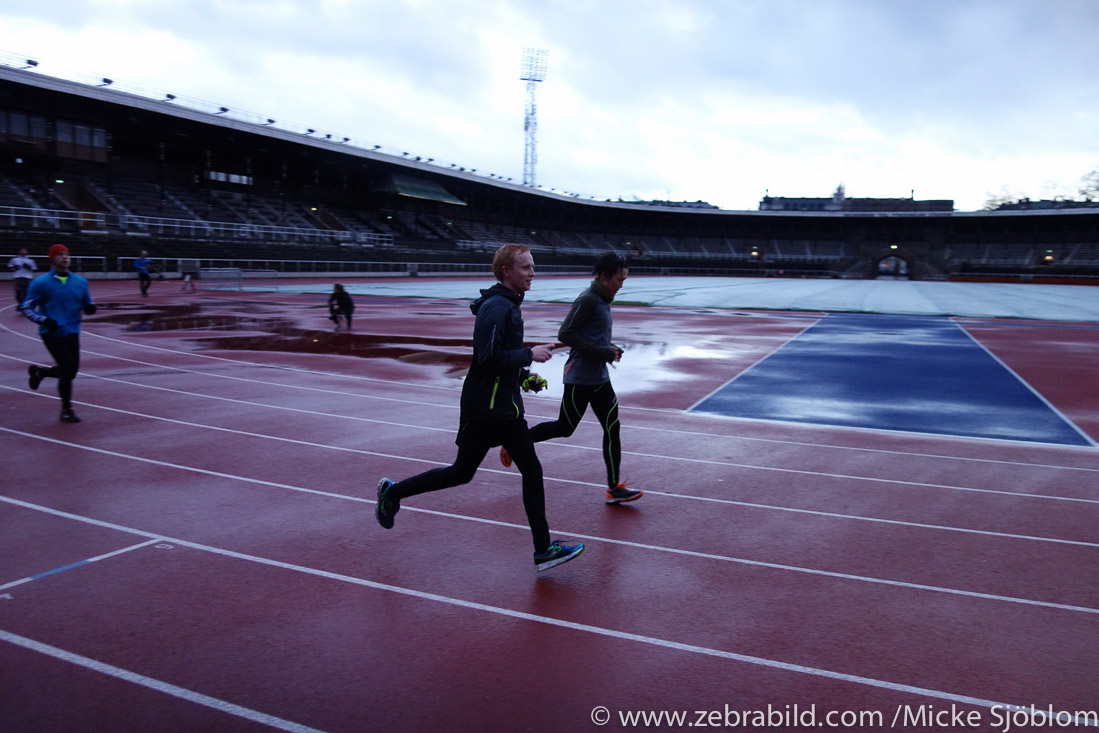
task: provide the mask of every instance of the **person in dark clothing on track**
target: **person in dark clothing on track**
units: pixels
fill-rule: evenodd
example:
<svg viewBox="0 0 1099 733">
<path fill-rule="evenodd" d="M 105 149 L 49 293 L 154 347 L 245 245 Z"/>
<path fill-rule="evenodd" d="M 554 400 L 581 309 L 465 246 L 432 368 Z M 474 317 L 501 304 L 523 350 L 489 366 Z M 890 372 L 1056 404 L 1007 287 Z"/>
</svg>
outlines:
<svg viewBox="0 0 1099 733">
<path fill-rule="evenodd" d="M 37 390 L 42 380 L 48 377 L 58 379 L 58 390 L 62 402 L 60 421 L 74 423 L 81 422 L 72 409 L 72 383 L 78 371 L 80 358 L 79 335 L 83 314 L 93 315 L 97 308 L 91 297 L 87 280 L 69 271 L 70 255 L 65 245 L 55 244 L 48 251 L 51 270 L 32 281 L 20 309 L 25 316 L 39 326 L 39 335 L 57 365 L 53 367 L 28 366 L 28 382 L 30 389 Z"/>
<path fill-rule="evenodd" d="M 461 393 L 457 457 L 452 465 L 431 470 L 395 483 L 387 478 L 380 479 L 377 488 L 376 518 L 385 529 L 391 528 L 402 501 L 412 496 L 469 483 L 490 448 L 503 444 L 507 448 L 522 476 L 523 502 L 533 537 L 535 570 L 541 571 L 573 559 L 583 551 L 584 544 L 566 545 L 560 540 L 551 540 L 545 513 L 543 474 L 524 416 L 521 388 L 541 379 L 527 369 L 533 362 L 547 362 L 552 354 L 552 344 L 524 347 L 521 302 L 534 277 L 534 263 L 528 247 L 508 243 L 498 249 L 493 259 L 493 271 L 499 283 L 482 293 L 470 306 L 475 318 L 473 342 L 474 356 Z"/>
<path fill-rule="evenodd" d="M 151 282 L 151 274 L 157 272 L 156 268 L 151 264 L 147 256 L 147 251 L 141 251 L 139 257 L 134 260 L 134 268 L 138 275 L 141 295 L 148 298 L 148 292 Z"/>
<path fill-rule="evenodd" d="M 355 306 L 351 297 L 342 284 L 336 283 L 328 300 L 328 305 L 330 313 L 330 319 L 336 324 L 334 330 L 339 331 L 341 316 L 346 322 L 346 330 L 350 331 L 352 326 L 352 317 Z"/>
<path fill-rule="evenodd" d="M 530 430 L 534 443 L 572 435 L 590 404 L 603 430 L 603 455 L 607 473 L 606 504 L 615 504 L 633 501 L 641 497 L 643 492 L 628 488 L 619 475 L 621 456 L 620 428 L 617 398 L 610 381 L 607 365 L 620 361 L 623 351 L 611 341 L 613 320 L 610 305 L 628 276 L 628 262 L 626 256 L 610 252 L 599 257 L 592 271 L 594 278 L 589 288 L 578 296 L 559 329 L 558 339 L 571 348 L 563 375 L 564 393 L 557 421 L 539 423 Z M 506 467 L 511 465 L 512 457 L 506 447 L 501 449 L 501 461 Z"/>
</svg>

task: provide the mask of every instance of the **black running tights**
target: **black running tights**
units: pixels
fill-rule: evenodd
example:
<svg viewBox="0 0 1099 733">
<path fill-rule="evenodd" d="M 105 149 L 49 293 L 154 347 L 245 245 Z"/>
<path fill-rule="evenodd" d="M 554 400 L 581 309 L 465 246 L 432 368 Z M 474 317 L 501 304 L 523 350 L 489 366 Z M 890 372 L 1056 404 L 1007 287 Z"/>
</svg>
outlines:
<svg viewBox="0 0 1099 733">
<path fill-rule="evenodd" d="M 522 475 L 522 491 L 523 503 L 531 530 L 536 553 L 544 552 L 550 545 L 550 536 L 545 513 L 543 470 L 534 448 L 529 429 L 524 419 L 505 421 L 469 421 L 462 423 L 457 440 L 458 453 L 453 465 L 430 470 L 400 481 L 389 490 L 389 495 L 399 501 L 412 496 L 469 483 L 489 450 L 496 446 L 503 445 Z"/>
<path fill-rule="evenodd" d="M 46 368 L 39 368 L 38 372 L 41 377 L 50 377 L 58 379 L 58 390 L 62 403 L 62 409 L 71 409 L 72 384 L 79 368 L 80 353 L 79 346 L 79 332 L 60 337 L 43 335 L 41 337 L 47 349 L 55 361 L 57 366 Z"/>
<path fill-rule="evenodd" d="M 620 425 L 617 398 L 610 381 L 597 385 L 585 385 L 565 384 L 559 417 L 556 421 L 540 423 L 531 429 L 532 440 L 536 443 L 551 439 L 568 437 L 572 435 L 590 404 L 603 430 L 602 450 L 607 473 L 608 487 L 613 488 L 620 482 L 619 473 L 621 458 Z"/>
</svg>

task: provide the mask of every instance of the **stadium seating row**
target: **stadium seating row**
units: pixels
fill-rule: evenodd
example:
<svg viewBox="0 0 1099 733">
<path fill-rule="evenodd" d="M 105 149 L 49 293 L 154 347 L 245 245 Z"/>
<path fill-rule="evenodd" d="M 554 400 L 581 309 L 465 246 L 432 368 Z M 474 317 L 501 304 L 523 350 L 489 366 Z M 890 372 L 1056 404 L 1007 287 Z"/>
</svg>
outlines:
<svg viewBox="0 0 1099 733">
<path fill-rule="evenodd" d="M 470 252 L 489 252 L 504 241 L 530 245 L 558 264 L 587 261 L 593 253 L 615 248 L 658 267 L 731 267 L 746 270 L 818 272 L 828 276 L 856 276 L 865 269 L 856 244 L 827 238 L 701 236 L 687 232 L 680 234 L 620 231 L 613 234 L 598 231 L 524 228 L 503 217 L 465 215 L 459 219 L 428 212 L 378 206 L 350 209 L 331 204 L 313 206 L 304 201 L 202 185 L 154 182 L 138 177 L 90 171 L 47 188 L 32 174 L 9 170 L 0 175 L 0 238 L 13 252 L 29 229 L 48 238 L 52 231 L 95 236 L 82 251 L 116 261 L 138 249 L 163 249 L 162 256 L 214 259 L 229 244 L 252 260 L 335 261 L 354 259 L 389 261 L 419 255 L 443 262 L 469 259 Z M 923 276 L 940 277 L 959 272 L 1006 272 L 1066 268 L 1072 271 L 1099 266 L 1099 244 L 1074 242 L 1047 244 L 1005 242 L 1001 243 L 951 243 L 930 254 Z"/>
</svg>

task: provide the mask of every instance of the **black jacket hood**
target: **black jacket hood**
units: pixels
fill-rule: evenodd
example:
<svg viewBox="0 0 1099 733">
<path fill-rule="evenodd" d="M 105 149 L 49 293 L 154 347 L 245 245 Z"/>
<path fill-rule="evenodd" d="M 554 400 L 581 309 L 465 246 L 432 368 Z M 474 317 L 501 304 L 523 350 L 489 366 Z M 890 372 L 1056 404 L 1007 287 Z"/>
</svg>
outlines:
<svg viewBox="0 0 1099 733">
<path fill-rule="evenodd" d="M 487 299 L 498 295 L 502 295 L 510 299 L 517 305 L 521 305 L 524 297 L 524 293 L 516 293 L 505 286 L 501 283 L 498 283 L 489 288 L 480 290 L 481 296 L 470 304 L 470 309 L 475 316 L 483 304 Z"/>
</svg>

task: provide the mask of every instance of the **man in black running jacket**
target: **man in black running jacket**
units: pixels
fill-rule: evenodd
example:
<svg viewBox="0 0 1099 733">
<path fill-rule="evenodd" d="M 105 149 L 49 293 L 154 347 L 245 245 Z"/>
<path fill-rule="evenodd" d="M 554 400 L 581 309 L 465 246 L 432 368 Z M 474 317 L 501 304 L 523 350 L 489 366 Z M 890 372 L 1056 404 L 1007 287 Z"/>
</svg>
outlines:
<svg viewBox="0 0 1099 733">
<path fill-rule="evenodd" d="M 521 390 L 522 383 L 532 376 L 527 368 L 534 362 L 547 362 L 552 354 L 553 344 L 525 347 L 521 304 L 534 276 L 533 258 L 528 247 L 511 244 L 498 248 L 493 260 L 493 270 L 499 283 L 487 289 L 470 305 L 475 319 L 473 342 L 474 356 L 462 389 L 459 430 L 456 439 L 459 454 L 452 465 L 431 470 L 395 483 L 384 477 L 379 483 L 375 517 L 384 528 L 391 529 L 402 500 L 423 493 L 440 490 L 470 482 L 488 451 L 495 446 L 505 446 L 522 475 L 523 502 L 533 537 L 536 569 L 540 571 L 569 560 L 583 552 L 583 544 L 570 546 L 551 539 L 545 514 L 543 474 L 525 419 Z"/>
</svg>

